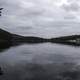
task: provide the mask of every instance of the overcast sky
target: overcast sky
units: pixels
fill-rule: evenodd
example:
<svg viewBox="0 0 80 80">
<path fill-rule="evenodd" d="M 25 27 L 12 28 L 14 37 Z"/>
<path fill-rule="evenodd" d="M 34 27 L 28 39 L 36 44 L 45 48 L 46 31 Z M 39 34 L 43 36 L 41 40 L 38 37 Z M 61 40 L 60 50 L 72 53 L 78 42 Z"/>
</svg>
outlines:
<svg viewBox="0 0 80 80">
<path fill-rule="evenodd" d="M 0 0 L 0 7 L 3 7 L 4 8 L 2 16 L 0 19 L 0 25 L 1 25 L 0 27 L 14 33 L 25 35 L 29 34 L 31 35 L 38 34 L 40 36 L 47 36 L 45 37 L 53 36 L 57 35 L 57 36 L 61 35 L 78 34 L 80 33 L 80 22 L 79 24 L 80 20 L 80 0 Z"/>
</svg>

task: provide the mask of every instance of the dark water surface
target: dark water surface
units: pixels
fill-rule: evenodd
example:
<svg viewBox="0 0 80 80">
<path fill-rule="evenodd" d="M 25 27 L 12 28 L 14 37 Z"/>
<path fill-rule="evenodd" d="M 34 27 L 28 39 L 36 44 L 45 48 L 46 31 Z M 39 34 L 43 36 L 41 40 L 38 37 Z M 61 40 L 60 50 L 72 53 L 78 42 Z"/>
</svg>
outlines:
<svg viewBox="0 0 80 80">
<path fill-rule="evenodd" d="M 25 44 L 17 46 L 11 47 L 7 49 L 1 50 L 0 55 L 0 63 L 1 69 L 3 73 L 4 74 L 0 76 L 0 80 L 80 80 L 80 51 L 80 47 L 76 47 L 72 46 L 63 45 L 48 43 L 44 43 L 40 44 Z"/>
</svg>

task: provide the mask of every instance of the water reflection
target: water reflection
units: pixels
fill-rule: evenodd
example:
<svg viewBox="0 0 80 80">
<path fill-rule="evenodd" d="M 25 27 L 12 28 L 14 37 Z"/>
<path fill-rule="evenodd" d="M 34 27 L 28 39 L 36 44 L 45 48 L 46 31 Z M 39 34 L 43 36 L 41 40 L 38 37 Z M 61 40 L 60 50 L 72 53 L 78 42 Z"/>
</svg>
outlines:
<svg viewBox="0 0 80 80">
<path fill-rule="evenodd" d="M 0 76 L 4 74 L 3 73 L 1 66 L 0 69 Z"/>
<path fill-rule="evenodd" d="M 71 46 L 75 47 L 79 47 L 80 45 L 80 44 L 75 43 L 73 42 L 69 42 L 65 41 L 63 42 L 52 42 L 50 43 L 54 43 L 58 44 Z"/>
<path fill-rule="evenodd" d="M 1 52 L 11 47 L 10 43 L 0 43 L 0 52 Z"/>
<path fill-rule="evenodd" d="M 63 45 L 62 46 L 60 42 L 60 45 L 52 43 L 39 43 L 31 44 L 27 43 L 24 45 L 23 45 L 24 43 L 14 44 L 16 45 L 10 45 L 6 43 L 8 45 L 6 45 L 2 43 L 1 42 L 2 47 L 0 46 L 1 49 L 3 50 L 0 55 L 0 65 L 2 69 L 1 70 L 3 75 L 0 76 L 0 80 L 80 80 L 80 65 L 78 64 L 76 63 L 78 63 L 77 56 L 79 57 L 80 55 L 79 56 L 79 51 L 80 51 L 78 47 L 77 49 L 67 46 Z M 75 46 L 74 44 L 73 46 Z M 79 60 L 80 62 L 80 59 Z"/>
<path fill-rule="evenodd" d="M 17 42 L 15 41 L 14 43 L 10 43 L 6 42 L 0 43 L 0 52 L 5 51 L 3 50 L 10 49 L 8 48 L 15 46 L 13 47 L 19 46 L 24 44 L 28 45 L 27 44 L 33 45 L 46 43 L 58 44 L 62 45 L 66 45 L 75 47 L 79 47 L 80 45 L 80 44 L 75 43 L 71 42 L 65 42 L 67 41 L 61 42 L 37 42 L 33 43 L 23 42 Z"/>
<path fill-rule="evenodd" d="M 15 66 L 14 67 L 7 70 L 7 72 L 5 72 L 5 73 L 1 78 L 0 76 L 0 80 L 80 80 L 80 66 L 79 66 L 74 63 L 69 63 L 55 64 L 57 63 L 51 64 L 44 64 L 44 65 L 33 63 L 28 63 L 22 66 L 22 64 L 19 64 Z"/>
</svg>

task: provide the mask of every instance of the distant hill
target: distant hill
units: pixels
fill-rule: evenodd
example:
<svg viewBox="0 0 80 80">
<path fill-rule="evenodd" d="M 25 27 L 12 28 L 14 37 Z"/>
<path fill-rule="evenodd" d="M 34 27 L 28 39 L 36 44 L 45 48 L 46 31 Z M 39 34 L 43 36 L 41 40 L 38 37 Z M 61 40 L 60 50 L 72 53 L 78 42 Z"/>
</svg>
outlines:
<svg viewBox="0 0 80 80">
<path fill-rule="evenodd" d="M 12 38 L 12 34 L 7 31 L 0 29 L 0 40 L 10 40 Z"/>
<path fill-rule="evenodd" d="M 71 35 L 69 36 L 65 36 L 54 38 L 50 38 L 53 40 L 72 40 L 79 39 L 80 37 L 80 35 Z"/>
<path fill-rule="evenodd" d="M 0 45 L 4 46 L 3 45 L 3 43 L 5 48 L 5 44 L 8 45 L 15 45 L 25 43 L 30 43 L 28 44 L 37 43 L 41 43 L 46 42 L 57 43 L 69 45 L 74 45 L 78 46 L 76 45 L 80 46 L 80 35 L 75 35 L 65 36 L 54 38 L 48 39 L 39 37 L 29 36 L 25 36 L 27 37 L 19 35 L 10 33 L 10 32 L 0 29 Z"/>
</svg>

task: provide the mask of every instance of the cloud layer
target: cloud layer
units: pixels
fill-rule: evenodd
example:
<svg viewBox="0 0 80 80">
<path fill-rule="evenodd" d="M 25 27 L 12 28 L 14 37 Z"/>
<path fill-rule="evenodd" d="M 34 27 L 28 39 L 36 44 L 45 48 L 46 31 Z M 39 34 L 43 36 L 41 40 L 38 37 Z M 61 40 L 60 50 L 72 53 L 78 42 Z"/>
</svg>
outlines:
<svg viewBox="0 0 80 80">
<path fill-rule="evenodd" d="M 54 31 L 55 31 L 54 33 L 57 34 L 57 32 L 61 32 L 63 35 L 64 30 L 65 30 L 65 26 L 68 31 L 70 31 L 67 29 L 70 29 L 71 29 L 73 25 L 72 22 L 76 22 L 75 26 L 76 26 L 77 26 L 78 28 L 79 24 L 77 24 L 80 20 L 80 13 L 79 15 L 80 11 L 80 6 L 79 2 L 80 2 L 79 0 L 0 0 L 0 7 L 3 7 L 4 8 L 3 13 L 3 15 L 0 20 L 0 25 L 4 27 L 2 28 L 9 29 L 7 30 L 12 31 L 16 33 L 22 33 L 20 34 L 30 33 L 31 30 L 32 34 L 34 34 L 38 32 L 39 30 L 40 35 L 45 33 L 45 34 L 49 33 L 48 34 L 51 32 L 52 34 L 53 32 Z M 72 32 L 70 33 L 74 32 L 74 31 L 75 27 L 74 26 L 74 29 L 70 30 Z M 24 30 L 24 32 L 20 30 L 23 28 Z M 52 31 L 52 27 L 53 29 L 53 31 Z M 62 31 L 59 31 L 60 30 Z M 76 31 L 77 33 L 77 30 Z M 68 32 L 67 33 L 65 32 L 67 34 Z"/>
</svg>

